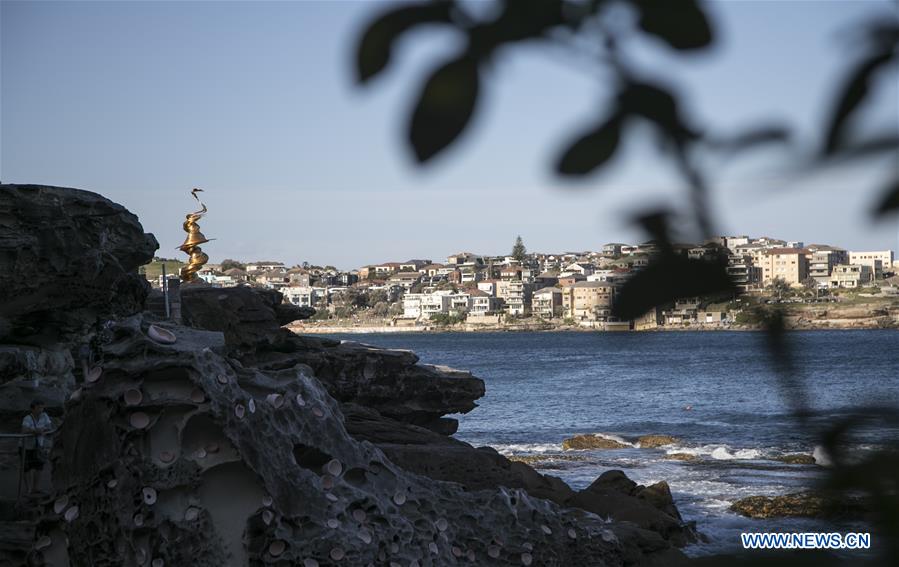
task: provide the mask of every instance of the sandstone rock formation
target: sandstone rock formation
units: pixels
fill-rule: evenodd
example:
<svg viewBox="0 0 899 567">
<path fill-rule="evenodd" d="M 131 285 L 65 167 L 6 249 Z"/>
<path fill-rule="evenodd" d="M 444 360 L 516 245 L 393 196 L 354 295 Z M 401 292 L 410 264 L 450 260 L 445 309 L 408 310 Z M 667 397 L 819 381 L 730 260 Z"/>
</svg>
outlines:
<svg viewBox="0 0 899 567">
<path fill-rule="evenodd" d="M 570 450 L 601 449 L 616 449 L 629 448 L 633 446 L 603 436 L 594 434 L 581 434 L 564 440 L 562 444 L 563 449 Z"/>
<path fill-rule="evenodd" d="M 805 454 L 787 454 L 773 458 L 775 460 L 789 464 L 813 465 L 817 463 L 814 456 Z"/>
<path fill-rule="evenodd" d="M 676 443 L 680 440 L 678 438 L 668 435 L 643 435 L 638 438 L 636 444 L 641 448 L 655 448 Z"/>
<path fill-rule="evenodd" d="M 58 188 L 39 188 L 26 195 L 26 214 L 60 233 L 33 240 L 34 250 L 0 255 L 0 274 L 9 272 L 6 260 L 23 263 L 34 277 L 62 295 L 47 297 L 23 284 L 26 301 L 3 299 L 3 315 L 10 322 L 8 338 L 35 337 L 45 320 L 64 321 L 65 333 L 45 334 L 40 346 L 0 345 L 0 375 L 43 385 L 66 384 L 54 392 L 69 392 L 52 459 L 54 493 L 9 523 L 9 503 L 0 503 L 0 532 L 16 535 L 0 548 L 0 564 L 201 566 L 252 565 L 676 565 L 684 558 L 672 545 L 685 543 L 690 528 L 681 520 L 665 484 L 639 488 L 620 473 L 607 473 L 589 488 L 577 494 L 559 480 L 509 460 L 488 448 L 477 449 L 448 436 L 458 424 L 446 414 L 470 411 L 484 391 L 484 383 L 466 372 L 420 364 L 414 354 L 331 340 L 295 336 L 279 326 L 309 313 L 280 305 L 280 294 L 240 288 L 225 290 L 188 286 L 182 297 L 183 326 L 134 311 L 142 296 L 128 282 L 134 267 L 151 257 L 153 240 L 127 211 L 94 194 Z M 94 382 L 84 382 L 71 353 L 98 336 L 102 374 Z M 46 272 L 26 259 L 55 258 L 54 248 L 67 233 L 74 241 Z M 111 318 L 102 330 L 83 328 L 91 315 Z M 24 225 L 17 212 L 3 209 L 12 226 Z M 61 269 L 65 266 L 95 266 L 96 272 Z M 172 334 L 171 345 L 152 339 Z M 69 285 L 75 298 L 64 297 Z"/>
<path fill-rule="evenodd" d="M 795 517 L 858 517 L 864 514 L 865 510 L 860 500 L 848 499 L 835 499 L 819 492 L 811 491 L 804 491 L 791 494 L 776 496 L 751 496 L 738 500 L 731 505 L 731 510 L 752 518 Z"/>
</svg>

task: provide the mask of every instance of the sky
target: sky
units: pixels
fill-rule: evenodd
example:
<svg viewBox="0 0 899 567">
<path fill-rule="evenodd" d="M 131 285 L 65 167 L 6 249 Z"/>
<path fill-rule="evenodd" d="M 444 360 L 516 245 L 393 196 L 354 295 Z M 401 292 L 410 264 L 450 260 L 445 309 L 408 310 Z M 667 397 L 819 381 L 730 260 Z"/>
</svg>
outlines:
<svg viewBox="0 0 899 567">
<path fill-rule="evenodd" d="M 351 65 L 356 40 L 365 23 L 390 4 L 375 1 L 235 2 L 4 2 L 0 3 L 0 178 L 5 183 L 35 183 L 90 189 L 126 206 L 160 242 L 159 256 L 178 257 L 184 214 L 195 209 L 189 190 L 201 186 L 209 212 L 200 225 L 212 242 L 203 248 L 214 262 L 227 258 L 335 265 L 347 269 L 371 263 L 426 258 L 438 261 L 455 252 L 508 253 L 519 233 L 530 251 L 556 252 L 598 249 L 606 242 L 637 242 L 646 238 L 629 221 L 634 214 L 662 205 L 683 209 L 684 185 L 639 128 L 610 168 L 576 183 L 554 177 L 551 165 L 563 146 L 585 124 L 599 117 L 610 88 L 599 74 L 561 50 L 528 45 L 501 53 L 489 68 L 475 122 L 456 145 L 425 167 L 416 166 L 403 136 L 412 101 L 429 70 L 458 45 L 456 36 L 431 27 L 404 38 L 389 69 L 363 89 L 355 84 Z M 897 248 L 897 219 L 873 223 L 867 213 L 895 162 L 827 170 L 811 176 L 797 174 L 801 148 L 816 135 L 833 102 L 832 87 L 844 74 L 854 49 L 846 34 L 848 24 L 873 17 L 896 17 L 886 1 L 717 1 L 708 7 L 721 33 L 715 49 L 698 57 L 684 57 L 651 40 L 633 44 L 634 62 L 649 72 L 659 71 L 688 98 L 690 118 L 728 132 L 778 119 L 798 132 L 794 146 L 757 152 L 742 160 L 712 163 L 713 209 L 719 232 L 839 245 L 852 250 Z M 899 128 L 899 84 L 881 80 L 873 108 L 863 118 L 864 128 Z M 685 220 L 678 227 L 685 240 L 694 235 Z"/>
</svg>

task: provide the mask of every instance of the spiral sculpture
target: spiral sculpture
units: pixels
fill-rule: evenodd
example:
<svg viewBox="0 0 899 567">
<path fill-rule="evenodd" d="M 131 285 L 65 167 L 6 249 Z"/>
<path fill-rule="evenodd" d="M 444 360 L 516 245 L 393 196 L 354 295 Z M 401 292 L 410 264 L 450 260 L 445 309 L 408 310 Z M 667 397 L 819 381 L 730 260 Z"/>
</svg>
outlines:
<svg viewBox="0 0 899 567">
<path fill-rule="evenodd" d="M 183 226 L 184 231 L 188 233 L 184 243 L 178 248 L 189 256 L 188 263 L 180 269 L 181 280 L 186 283 L 198 280 L 196 273 L 208 262 L 209 258 L 202 250 L 199 245 L 210 241 L 200 231 L 197 222 L 207 212 L 207 208 L 196 194 L 203 189 L 194 188 L 191 193 L 194 198 L 201 206 L 200 210 L 187 214 Z"/>
</svg>

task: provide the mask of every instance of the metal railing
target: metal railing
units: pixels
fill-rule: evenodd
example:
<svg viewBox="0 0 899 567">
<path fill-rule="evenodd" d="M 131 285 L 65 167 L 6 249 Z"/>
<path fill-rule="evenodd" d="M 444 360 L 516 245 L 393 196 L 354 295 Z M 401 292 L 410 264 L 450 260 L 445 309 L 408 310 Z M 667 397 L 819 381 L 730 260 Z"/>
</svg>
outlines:
<svg viewBox="0 0 899 567">
<path fill-rule="evenodd" d="M 55 435 L 59 430 L 58 428 L 47 432 L 39 433 L 0 433 L 0 441 L 5 440 L 19 440 L 16 444 L 15 452 L 18 456 L 18 468 L 17 466 L 18 477 L 16 499 L 16 503 L 20 502 L 22 495 L 25 476 L 25 456 L 24 439 L 42 437 L 47 438 Z M 40 472 L 43 472 L 43 468 L 50 462 L 44 462 Z M 0 451 L 1 452 L 11 453 L 11 451 Z"/>
</svg>

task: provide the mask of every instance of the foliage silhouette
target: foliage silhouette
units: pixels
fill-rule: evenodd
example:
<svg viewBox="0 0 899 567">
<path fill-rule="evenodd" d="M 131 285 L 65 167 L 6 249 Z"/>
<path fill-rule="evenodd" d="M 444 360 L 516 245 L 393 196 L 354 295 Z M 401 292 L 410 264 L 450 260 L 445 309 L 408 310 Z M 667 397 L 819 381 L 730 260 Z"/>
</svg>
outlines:
<svg viewBox="0 0 899 567">
<path fill-rule="evenodd" d="M 602 47 L 597 58 L 614 79 L 609 83 L 615 94 L 590 127 L 572 137 L 555 161 L 556 172 L 566 176 L 586 176 L 611 163 L 634 118 L 649 122 L 659 135 L 662 147 L 684 182 L 695 228 L 702 237 L 711 238 L 716 233 L 708 208 L 709 185 L 701 156 L 707 151 L 736 155 L 764 144 L 788 142 L 791 132 L 777 123 L 725 135 L 708 128 L 699 129 L 683 114 L 681 98 L 661 80 L 638 73 L 621 53 L 622 38 L 640 35 L 660 42 L 686 56 L 704 51 L 714 44 L 717 32 L 702 2 L 688 0 L 496 0 L 497 11 L 480 20 L 466 9 L 466 3 L 445 0 L 415 4 L 388 10 L 368 26 L 358 47 L 356 72 L 362 84 L 387 67 L 393 45 L 402 34 L 420 25 L 438 23 L 450 27 L 466 40 L 463 53 L 437 64 L 422 88 L 410 122 L 408 142 L 419 164 L 428 162 L 454 143 L 472 122 L 492 54 L 520 42 L 534 42 L 571 47 L 577 37 Z M 855 36 L 862 53 L 837 90 L 832 110 L 814 150 L 811 170 L 853 160 L 892 159 L 891 179 L 872 208 L 874 217 L 899 211 L 899 132 L 891 131 L 858 136 L 857 114 L 865 108 L 879 79 L 899 65 L 899 19 L 892 15 L 858 25 Z M 896 424 L 896 407 L 885 411 L 859 407 L 858 415 L 817 432 L 833 462 L 823 486 L 833 492 L 835 500 L 856 490 L 866 494 L 879 532 L 875 537 L 884 543 L 880 559 L 886 564 L 899 566 L 899 446 L 890 446 L 861 461 L 845 458 L 845 449 L 854 428 L 873 419 Z M 719 293 L 737 293 L 727 275 L 724 257 L 693 261 L 675 253 L 668 227 L 669 213 L 662 211 L 636 218 L 659 248 L 647 267 L 629 280 L 622 290 L 614 307 L 617 316 L 631 318 L 676 298 Z M 799 424 L 809 428 L 807 399 L 797 375 L 783 313 L 768 308 L 760 312 L 764 322 L 770 358 Z M 745 565 L 770 564 L 813 565 L 836 564 L 839 560 L 825 554 L 805 554 L 797 556 L 781 554 L 738 559 Z M 611 5 L 627 5 L 638 15 L 633 29 L 605 17 Z"/>
<path fill-rule="evenodd" d="M 357 52 L 357 59 L 356 66 L 359 82 L 364 83 L 385 69 L 389 63 L 395 41 L 406 31 L 416 26 L 427 23 L 450 23 L 453 2 L 434 2 L 429 4 L 413 5 L 390 11 L 368 26 L 367 30 L 361 39 Z"/>
<path fill-rule="evenodd" d="M 430 159 L 452 143 L 465 129 L 471 118 L 476 106 L 479 89 L 479 74 L 476 60 L 470 57 L 464 56 L 440 66 L 434 71 L 427 81 L 416 105 L 409 129 L 409 137 L 418 161 L 424 162 Z"/>
</svg>

